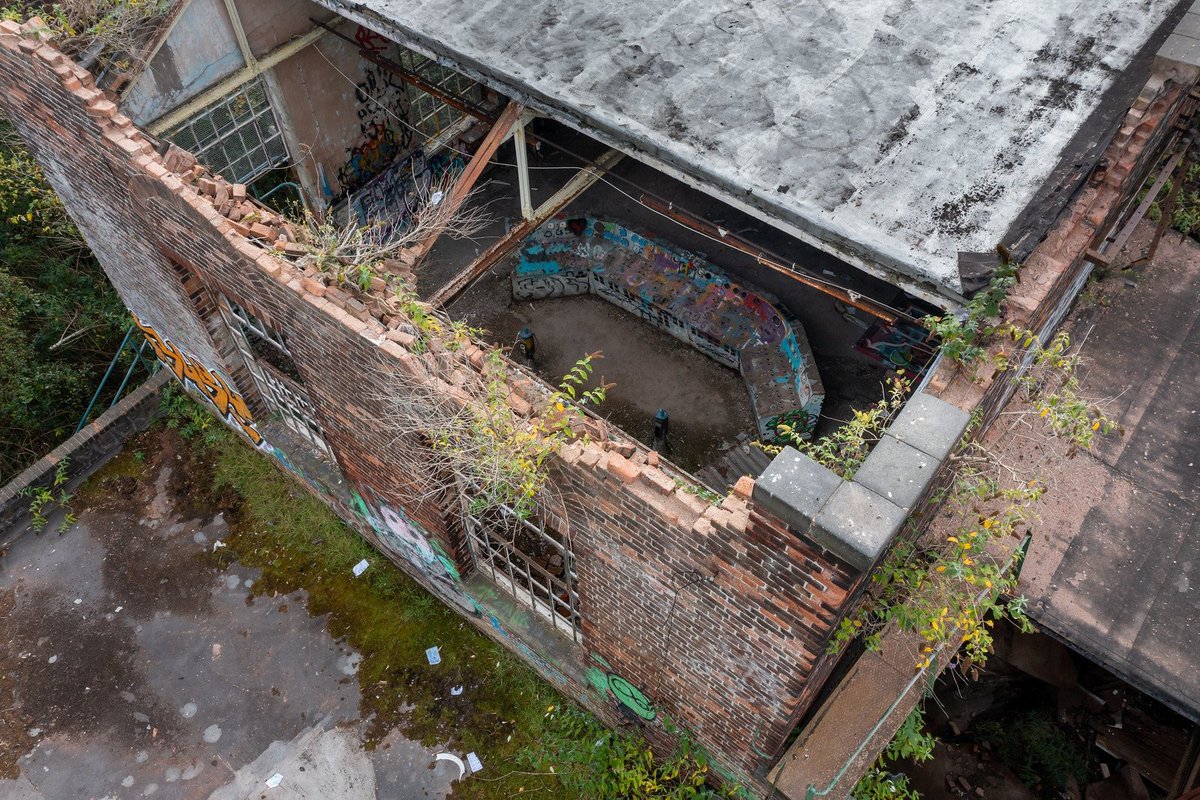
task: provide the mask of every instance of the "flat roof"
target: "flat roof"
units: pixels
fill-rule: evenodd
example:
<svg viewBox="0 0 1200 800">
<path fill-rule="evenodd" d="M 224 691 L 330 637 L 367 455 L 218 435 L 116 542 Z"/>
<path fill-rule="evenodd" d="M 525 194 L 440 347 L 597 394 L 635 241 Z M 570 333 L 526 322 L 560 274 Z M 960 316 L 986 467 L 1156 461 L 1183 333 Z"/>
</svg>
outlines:
<svg viewBox="0 0 1200 800">
<path fill-rule="evenodd" d="M 1200 723 L 1200 501 L 1200 347 L 1200 310 L 1194 300 L 1200 290 L 1200 244 L 1173 234 L 1164 237 L 1153 261 L 1130 272 L 1140 280 L 1111 278 L 1102 285 L 1103 301 L 1076 309 L 1066 327 L 1087 361 L 1080 392 L 1083 397 L 1106 398 L 1105 414 L 1120 421 L 1126 433 L 1104 437 L 1093 449 L 1069 458 L 1065 443 L 1034 444 L 1020 420 L 992 430 L 998 459 L 1023 471 L 1026 458 L 1040 464 L 1051 486 L 1038 509 L 1031 546 L 1020 577 L 1020 591 L 1029 599 L 1028 612 L 1040 627 L 1195 722 Z M 1155 225 L 1145 220 L 1119 257 L 1122 265 L 1146 251 Z M 1061 454 L 1047 461 L 1046 452 Z"/>
<path fill-rule="evenodd" d="M 668 170 L 820 247 L 909 287 L 954 298 L 960 290 L 957 253 L 992 251 L 1035 198 L 1106 93 L 1166 19 L 1179 0 L 864 0 L 831 4 L 748 0 L 683 0 L 668 3 L 643 0 L 480 0 L 318 0 L 321 4 L 404 43 L 431 52 L 516 99 Z"/>
</svg>

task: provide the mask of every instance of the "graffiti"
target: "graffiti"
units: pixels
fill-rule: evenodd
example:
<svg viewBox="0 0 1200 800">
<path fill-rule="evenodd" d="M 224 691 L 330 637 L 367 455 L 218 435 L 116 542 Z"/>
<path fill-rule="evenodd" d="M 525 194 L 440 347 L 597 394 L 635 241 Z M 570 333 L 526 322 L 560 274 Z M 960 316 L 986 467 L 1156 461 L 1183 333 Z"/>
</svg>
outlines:
<svg viewBox="0 0 1200 800">
<path fill-rule="evenodd" d="M 799 323 L 786 316 L 768 296 L 739 284 L 706 263 L 703 257 L 653 240 L 616 223 L 593 219 L 560 217 L 546 223 L 527 239 L 521 250 L 512 283 L 515 298 L 538 299 L 590 292 L 659 328 L 721 364 L 741 372 L 753 400 L 761 434 L 772 439 L 775 435 L 770 419 L 799 410 L 815 420 L 819 416 L 825 393 Z M 770 348 L 769 356 L 758 348 Z"/>
<path fill-rule="evenodd" d="M 517 653 L 530 662 L 545 675 L 561 685 L 566 685 L 568 681 L 565 675 L 538 653 L 531 648 L 521 639 L 511 636 L 495 615 L 489 615 L 489 620 L 493 630 L 507 641 Z"/>
<path fill-rule="evenodd" d="M 366 184 L 352 198 L 352 210 L 362 224 L 371 221 L 386 221 L 390 230 L 402 230 L 409 225 L 430 192 L 431 185 L 445 174 L 461 172 L 465 165 L 460 156 L 451 158 L 441 154 L 427 158 L 419 148 L 406 158 L 394 162 Z"/>
<path fill-rule="evenodd" d="M 359 25 L 355 33 L 354 38 L 362 50 L 375 54 L 380 54 L 386 51 L 390 43 L 389 39 Z"/>
<path fill-rule="evenodd" d="M 564 273 L 557 275 L 546 274 L 525 276 L 514 275 L 512 282 L 512 292 L 514 297 L 521 299 L 540 299 L 587 294 L 590 290 L 589 278 L 573 273 Z"/>
<path fill-rule="evenodd" d="M 381 67 L 368 63 L 364 67 L 363 80 L 356 85 L 355 95 L 358 102 L 359 137 L 353 145 L 347 149 L 347 160 L 335 173 L 344 193 L 355 192 L 380 173 L 413 144 L 412 129 L 396 121 L 406 119 L 408 98 L 406 85 L 391 72 Z"/>
<path fill-rule="evenodd" d="M 613 672 L 607 661 L 597 654 L 592 654 L 592 658 L 604 668 L 589 666 L 585 675 L 594 688 L 604 697 L 611 697 L 624 708 L 643 720 L 654 720 L 658 715 L 655 707 L 640 689 L 623 677 Z"/>
<path fill-rule="evenodd" d="M 428 537 L 419 525 L 402 512 L 382 502 L 372 489 L 365 489 L 369 499 L 358 492 L 351 492 L 351 511 L 374 531 L 383 549 L 399 555 L 439 589 L 444 597 L 454 600 L 463 609 L 473 614 L 481 613 L 478 604 L 462 590 L 460 574 L 453 562 L 437 542 Z"/>
<path fill-rule="evenodd" d="M 170 340 L 163 337 L 133 314 L 134 322 L 147 338 L 159 360 L 169 367 L 175 376 L 185 387 L 191 384 L 199 395 L 214 406 L 227 424 L 246 435 L 255 446 L 262 448 L 269 447 L 257 429 L 245 401 L 220 374 L 204 367 L 201 363 L 178 348 Z"/>
</svg>

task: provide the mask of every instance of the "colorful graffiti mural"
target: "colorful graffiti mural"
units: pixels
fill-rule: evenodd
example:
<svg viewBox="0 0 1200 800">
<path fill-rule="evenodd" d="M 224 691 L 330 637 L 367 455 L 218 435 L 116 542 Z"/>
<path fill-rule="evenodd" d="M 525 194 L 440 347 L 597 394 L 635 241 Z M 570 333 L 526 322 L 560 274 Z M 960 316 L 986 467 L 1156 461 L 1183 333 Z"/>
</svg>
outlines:
<svg viewBox="0 0 1200 800">
<path fill-rule="evenodd" d="M 412 128 L 400 122 L 408 117 L 408 95 L 406 85 L 392 71 L 364 61 L 363 80 L 356 84 L 355 95 L 358 103 L 359 137 L 347 150 L 347 159 L 335 173 L 343 193 L 355 193 L 384 170 L 413 145 Z"/>
<path fill-rule="evenodd" d="M 592 293 L 633 314 L 743 375 L 754 406 L 761 436 L 771 440 L 777 437 L 776 423 L 782 417 L 805 420 L 801 431 L 808 436 L 819 417 L 824 398 L 823 387 L 800 323 L 784 314 L 768 295 L 739 284 L 707 263 L 701 255 L 674 248 L 612 222 L 585 217 L 570 219 L 561 216 L 540 227 L 523 245 L 512 281 L 513 295 L 524 300 Z"/>
<path fill-rule="evenodd" d="M 422 150 L 418 149 L 408 156 L 394 162 L 352 196 L 350 200 L 353 213 L 362 224 L 372 221 L 384 221 L 390 230 L 402 230 L 410 224 L 414 216 L 429 197 L 432 184 L 446 174 L 461 172 L 465 165 L 461 157 L 439 154 L 427 158 Z"/>
<path fill-rule="evenodd" d="M 654 720 L 658 715 L 656 708 L 640 689 L 625 678 L 612 671 L 611 665 L 600 655 L 593 653 L 592 658 L 598 665 L 589 666 L 586 672 L 586 677 L 593 687 L 604 697 L 613 699 L 620 705 L 640 718 L 647 721 Z"/>
<path fill-rule="evenodd" d="M 185 353 L 168 339 L 162 336 L 151 326 L 142 322 L 136 314 L 132 314 L 134 322 L 146 337 L 159 360 L 166 365 L 186 388 L 191 385 L 199 395 L 213 405 L 225 421 L 233 428 L 240 431 L 257 447 L 265 449 L 269 447 L 258 430 L 244 400 L 219 373 L 206 367 L 197 360 Z"/>
</svg>

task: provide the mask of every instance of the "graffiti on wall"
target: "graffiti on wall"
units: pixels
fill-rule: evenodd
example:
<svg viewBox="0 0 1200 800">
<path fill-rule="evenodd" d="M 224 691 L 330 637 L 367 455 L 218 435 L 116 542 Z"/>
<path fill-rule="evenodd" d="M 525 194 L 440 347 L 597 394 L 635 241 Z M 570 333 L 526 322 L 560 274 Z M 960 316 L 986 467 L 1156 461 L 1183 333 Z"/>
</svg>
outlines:
<svg viewBox="0 0 1200 800">
<path fill-rule="evenodd" d="M 214 406 L 227 424 L 246 435 L 256 446 L 265 449 L 269 447 L 257 429 L 245 401 L 220 374 L 207 368 L 197 360 L 187 354 L 133 314 L 134 322 L 143 333 L 154 350 L 157 358 L 169 368 L 185 388 L 191 385 L 198 394 Z"/>
<path fill-rule="evenodd" d="M 599 666 L 594 665 L 587 667 L 586 676 L 591 685 L 604 697 L 611 698 L 622 707 L 643 720 L 654 720 L 658 715 L 654 705 L 637 686 L 613 671 L 610 664 L 600 655 L 593 653 L 592 658 Z"/>
<path fill-rule="evenodd" d="M 465 610 L 475 614 L 481 613 L 478 604 L 462 590 L 460 574 L 453 562 L 437 542 L 429 537 L 420 526 L 402 511 L 384 503 L 372 489 L 366 487 L 362 493 L 354 490 L 351 495 L 351 509 L 357 517 L 371 528 L 386 549 L 401 556 L 424 577 L 439 588 L 447 598 L 452 599 Z"/>
<path fill-rule="evenodd" d="M 534 299 L 593 293 L 688 344 L 719 363 L 739 371 L 747 383 L 761 435 L 770 440 L 778 436 L 774 422 L 781 415 L 808 420 L 801 430 L 807 436 L 820 413 L 825 393 L 800 324 L 782 313 L 770 297 L 740 284 L 709 265 L 703 257 L 648 238 L 617 223 L 586 217 L 568 219 L 561 217 L 542 225 L 523 245 L 511 284 L 515 298 Z"/>
<path fill-rule="evenodd" d="M 398 157 L 413 145 L 413 130 L 403 123 L 408 113 L 408 96 L 406 84 L 390 71 L 376 64 L 364 62 L 362 80 L 355 86 L 355 95 L 358 105 L 359 136 L 347 150 L 346 162 L 335 172 L 343 192 L 353 193 L 360 189 L 373 178 L 381 173 Z M 380 45 L 367 35 L 366 40 L 372 45 L 363 47 L 377 53 Z"/>
<path fill-rule="evenodd" d="M 383 221 L 390 230 L 402 230 L 410 224 L 413 218 L 430 195 L 431 186 L 445 174 L 461 172 L 465 165 L 462 157 L 439 154 L 427 158 L 420 148 L 406 158 L 394 162 L 360 189 L 351 199 L 353 212 L 362 224 L 372 221 Z"/>
</svg>

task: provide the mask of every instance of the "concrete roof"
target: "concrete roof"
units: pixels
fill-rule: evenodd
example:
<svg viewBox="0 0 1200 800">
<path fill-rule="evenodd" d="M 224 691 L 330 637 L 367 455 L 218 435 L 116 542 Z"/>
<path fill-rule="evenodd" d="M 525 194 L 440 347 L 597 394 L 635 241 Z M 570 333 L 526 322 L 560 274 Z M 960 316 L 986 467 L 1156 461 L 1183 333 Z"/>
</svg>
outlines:
<svg viewBox="0 0 1200 800">
<path fill-rule="evenodd" d="M 860 0 L 849 2 L 754 0 L 519 0 L 318 0 L 323 4 L 386 34 L 452 61 L 486 82 L 612 144 L 654 159 L 810 241 L 876 271 L 952 297 L 959 289 L 957 252 L 992 250 L 1030 203 L 1105 92 L 1162 23 L 1179 0 Z"/>
<path fill-rule="evenodd" d="M 1085 397 L 1111 397 L 1105 412 L 1123 423 L 1126 435 L 1107 437 L 1091 451 L 1050 463 L 1045 469 L 1053 483 L 1041 505 L 1020 582 L 1031 615 L 1040 626 L 1131 683 L 1200 723 L 1200 574 L 1200 381 L 1200 310 L 1194 300 L 1200 289 L 1200 245 L 1168 232 L 1152 262 L 1134 273 L 1139 281 L 1111 277 L 1101 284 L 1107 301 L 1076 312 L 1068 327 L 1089 363 L 1081 392 Z M 1045 457 L 1029 450 L 1027 428 L 1017 425 L 1011 435 L 996 431 L 1001 462 L 1017 466 L 1023 457 Z M 1141 255 L 1153 232 L 1152 223 L 1144 222 L 1125 250 L 1126 259 Z"/>
</svg>

